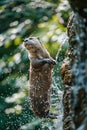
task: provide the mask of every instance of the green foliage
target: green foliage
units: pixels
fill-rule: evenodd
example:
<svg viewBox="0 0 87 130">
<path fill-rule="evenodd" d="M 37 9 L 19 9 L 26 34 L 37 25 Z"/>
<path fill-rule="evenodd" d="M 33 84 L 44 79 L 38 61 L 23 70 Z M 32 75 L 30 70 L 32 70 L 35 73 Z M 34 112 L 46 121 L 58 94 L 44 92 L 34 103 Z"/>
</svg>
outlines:
<svg viewBox="0 0 87 130">
<path fill-rule="evenodd" d="M 57 15 L 56 11 L 59 10 L 58 7 L 61 3 L 60 1 L 54 0 L 23 0 L 0 0 L 0 129 L 3 130 L 16 130 L 14 129 L 37 130 L 40 128 L 42 130 L 50 129 L 48 128 L 53 125 L 53 121 L 51 121 L 45 120 L 45 121 L 37 119 L 34 115 L 30 107 L 29 97 L 28 92 L 28 84 L 29 76 L 28 72 L 29 68 L 29 62 L 27 54 L 23 47 L 22 42 L 25 37 L 34 36 L 39 36 L 41 40 L 51 54 L 52 57 L 55 57 L 59 47 L 60 49 L 61 41 L 58 37 L 59 36 L 60 38 L 63 33 L 64 33 L 66 29 L 66 25 L 65 21 L 67 21 L 67 17 L 69 13 L 67 10 L 69 10 L 68 8 L 64 11 L 66 11 L 66 15 L 60 11 L 61 16 L 59 16 L 59 11 Z M 57 80 L 59 74 L 61 73 L 56 71 L 55 76 Z M 62 56 L 65 55 L 65 51 L 66 50 L 62 51 Z M 62 62 L 63 58 L 63 56 L 61 60 L 60 64 Z"/>
</svg>

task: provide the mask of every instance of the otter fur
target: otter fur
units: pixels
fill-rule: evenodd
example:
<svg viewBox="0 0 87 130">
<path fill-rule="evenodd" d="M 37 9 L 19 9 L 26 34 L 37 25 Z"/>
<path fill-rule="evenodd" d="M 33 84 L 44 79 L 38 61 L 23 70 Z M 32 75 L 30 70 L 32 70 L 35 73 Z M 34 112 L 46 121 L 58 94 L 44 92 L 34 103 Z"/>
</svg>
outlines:
<svg viewBox="0 0 87 130">
<path fill-rule="evenodd" d="M 30 69 L 29 80 L 30 90 L 29 88 L 30 96 L 30 100 L 33 111 L 37 117 L 38 116 L 40 118 L 56 118 L 54 114 L 50 113 L 49 114 L 50 106 L 50 99 L 51 89 L 52 75 L 52 71 L 53 67 L 56 63 L 54 59 L 52 59 L 52 58 L 48 52 L 42 44 L 38 38 L 34 37 L 29 37 L 31 38 L 26 38 L 24 41 L 24 45 L 27 50 L 28 50 L 30 62 Z"/>
</svg>

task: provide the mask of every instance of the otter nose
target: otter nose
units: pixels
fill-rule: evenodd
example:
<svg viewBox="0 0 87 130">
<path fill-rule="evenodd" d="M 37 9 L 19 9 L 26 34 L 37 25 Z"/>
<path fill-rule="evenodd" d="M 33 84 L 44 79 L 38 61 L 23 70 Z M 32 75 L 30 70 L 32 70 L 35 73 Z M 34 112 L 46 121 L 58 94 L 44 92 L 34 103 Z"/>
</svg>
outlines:
<svg viewBox="0 0 87 130">
<path fill-rule="evenodd" d="M 27 42 L 28 42 L 28 39 L 25 39 L 22 41 Z"/>
</svg>

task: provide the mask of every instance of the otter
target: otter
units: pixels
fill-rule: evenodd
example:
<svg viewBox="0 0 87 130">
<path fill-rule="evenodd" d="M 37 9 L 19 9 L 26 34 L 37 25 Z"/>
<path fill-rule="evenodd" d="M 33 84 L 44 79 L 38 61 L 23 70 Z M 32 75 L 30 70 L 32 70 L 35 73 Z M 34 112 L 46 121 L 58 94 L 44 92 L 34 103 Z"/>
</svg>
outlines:
<svg viewBox="0 0 87 130">
<path fill-rule="evenodd" d="M 30 68 L 29 81 L 30 89 L 29 87 L 30 99 L 31 105 L 34 113 L 37 117 L 42 118 L 56 118 L 56 115 L 51 113 L 49 113 L 50 109 L 50 99 L 51 89 L 52 75 L 52 71 L 53 67 L 56 63 L 56 62 L 50 55 L 42 43 L 41 43 L 39 38 L 35 37 L 32 37 L 24 39 L 24 45 L 27 50 L 29 54 L 30 64 Z"/>
</svg>

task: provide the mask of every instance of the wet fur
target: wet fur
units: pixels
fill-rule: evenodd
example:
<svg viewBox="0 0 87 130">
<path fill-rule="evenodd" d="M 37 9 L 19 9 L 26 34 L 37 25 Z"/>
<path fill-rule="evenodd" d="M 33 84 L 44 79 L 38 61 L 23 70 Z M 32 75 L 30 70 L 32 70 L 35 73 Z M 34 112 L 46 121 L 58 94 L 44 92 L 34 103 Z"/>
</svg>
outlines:
<svg viewBox="0 0 87 130">
<path fill-rule="evenodd" d="M 48 52 L 41 43 L 39 39 L 34 37 L 32 38 L 28 38 L 24 40 L 24 44 L 27 50 L 28 50 L 30 62 L 30 75 L 29 80 L 30 90 L 30 94 L 31 104 L 33 111 L 37 117 L 38 116 L 39 118 L 43 118 L 50 117 L 49 111 L 50 109 L 50 96 L 51 90 L 52 74 L 52 69 L 55 64 L 55 62 L 52 58 Z"/>
</svg>

